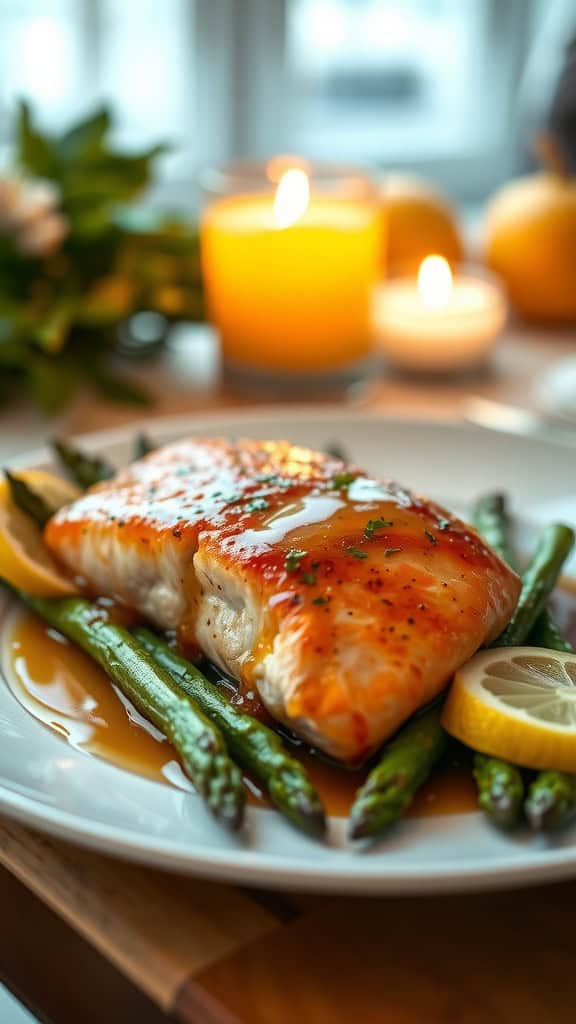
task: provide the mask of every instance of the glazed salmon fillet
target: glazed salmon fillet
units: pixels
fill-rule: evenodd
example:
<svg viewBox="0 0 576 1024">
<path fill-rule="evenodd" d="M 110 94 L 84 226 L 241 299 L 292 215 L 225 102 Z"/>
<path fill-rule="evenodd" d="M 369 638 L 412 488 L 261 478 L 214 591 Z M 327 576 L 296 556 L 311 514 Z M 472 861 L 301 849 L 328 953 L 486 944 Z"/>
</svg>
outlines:
<svg viewBox="0 0 576 1024">
<path fill-rule="evenodd" d="M 269 713 L 312 744 L 338 759 L 354 762 L 364 758 L 413 713 L 437 695 L 464 661 L 501 632 L 514 610 L 521 581 L 470 528 L 441 507 L 393 483 L 377 480 L 337 459 L 283 441 L 226 440 L 185 440 L 151 453 L 58 512 L 48 523 L 44 536 L 50 549 L 92 595 L 104 595 L 129 605 L 159 627 L 177 630 L 184 646 L 195 646 L 248 689 L 256 689 Z"/>
</svg>

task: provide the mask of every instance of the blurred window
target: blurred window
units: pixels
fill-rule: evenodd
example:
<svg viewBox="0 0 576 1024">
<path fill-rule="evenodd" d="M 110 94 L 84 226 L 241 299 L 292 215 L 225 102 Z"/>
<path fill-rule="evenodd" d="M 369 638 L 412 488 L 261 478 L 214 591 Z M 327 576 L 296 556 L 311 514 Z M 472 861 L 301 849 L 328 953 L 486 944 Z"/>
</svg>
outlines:
<svg viewBox="0 0 576 1024">
<path fill-rule="evenodd" d="M 321 157 L 336 153 L 343 158 L 402 168 L 430 175 L 455 194 L 465 199 L 479 198 L 512 172 L 520 127 L 515 107 L 516 91 L 529 46 L 534 0 L 288 0 L 286 52 L 291 96 L 289 148 Z"/>
<path fill-rule="evenodd" d="M 9 130 L 9 116 L 18 98 L 25 97 L 33 104 L 46 127 L 59 128 L 104 100 L 114 107 L 119 139 L 131 147 L 141 147 L 160 138 L 173 141 L 177 147 L 187 145 L 190 132 L 190 88 L 194 49 L 193 4 L 188 0 L 0 0 L 0 87 L 1 137 L 5 140 Z"/>
<path fill-rule="evenodd" d="M 482 86 L 483 70 L 483 17 L 487 4 L 460 0 L 293 0 L 288 9 L 288 58 L 294 84 L 293 136 L 295 147 L 324 156 L 338 151 L 348 158 L 391 161 L 452 155 L 481 146 L 492 127 Z"/>
<path fill-rule="evenodd" d="M 515 104 L 532 41 L 538 35 L 536 13 L 573 5 L 574 0 L 0 0 L 0 143 L 9 140 L 10 111 L 20 94 L 30 98 L 47 127 L 61 126 L 105 98 L 116 107 L 118 139 L 135 148 L 163 138 L 174 144 L 176 154 L 163 161 L 165 181 L 189 178 L 193 163 L 290 151 L 313 156 L 401 167 L 429 175 L 461 199 L 479 199 L 514 170 L 523 125 Z"/>
<path fill-rule="evenodd" d="M 9 129 L 9 114 L 18 98 L 24 96 L 41 109 L 45 124 L 55 126 L 74 113 L 78 106 L 78 99 L 87 87 L 82 7 L 73 0 L 2 0 L 0 6 L 0 138 L 5 139 Z"/>
</svg>

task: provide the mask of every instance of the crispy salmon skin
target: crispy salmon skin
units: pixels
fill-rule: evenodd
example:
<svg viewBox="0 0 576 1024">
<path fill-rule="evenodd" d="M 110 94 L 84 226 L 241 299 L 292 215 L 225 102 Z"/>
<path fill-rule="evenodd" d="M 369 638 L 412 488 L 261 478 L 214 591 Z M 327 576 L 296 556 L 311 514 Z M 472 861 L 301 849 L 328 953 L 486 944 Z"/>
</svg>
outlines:
<svg viewBox="0 0 576 1024">
<path fill-rule="evenodd" d="M 207 657 L 257 692 L 272 715 L 308 741 L 336 758 L 353 762 L 365 757 L 407 718 L 441 691 L 457 668 L 481 646 L 498 635 L 512 616 L 521 582 L 472 529 L 439 506 L 391 482 L 379 481 L 335 458 L 281 441 L 185 440 L 153 452 L 58 512 L 46 526 L 45 539 L 52 552 L 83 582 L 88 592 L 121 600 L 160 627 L 177 629 L 183 642 L 197 645 Z"/>
</svg>

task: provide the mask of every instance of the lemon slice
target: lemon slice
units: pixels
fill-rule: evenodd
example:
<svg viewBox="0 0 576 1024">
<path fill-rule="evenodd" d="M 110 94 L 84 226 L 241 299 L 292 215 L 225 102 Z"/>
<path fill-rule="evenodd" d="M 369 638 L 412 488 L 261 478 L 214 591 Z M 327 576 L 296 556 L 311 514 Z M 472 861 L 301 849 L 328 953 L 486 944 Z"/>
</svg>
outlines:
<svg viewBox="0 0 576 1024">
<path fill-rule="evenodd" d="M 476 655 L 457 672 L 444 709 L 443 724 L 447 732 L 477 751 L 504 759 L 529 768 L 576 772 L 576 654 L 531 647 L 513 647 L 485 651 Z"/>
<path fill-rule="evenodd" d="M 43 543 L 41 531 L 28 516 L 19 510 L 12 500 L 7 482 L 3 479 L 0 483 L 0 576 L 15 587 L 35 596 L 56 597 L 77 593 L 77 588 L 63 573 Z M 28 470 L 16 473 L 22 478 L 52 506 L 60 507 L 76 499 L 81 492 L 76 486 L 42 470 Z"/>
</svg>

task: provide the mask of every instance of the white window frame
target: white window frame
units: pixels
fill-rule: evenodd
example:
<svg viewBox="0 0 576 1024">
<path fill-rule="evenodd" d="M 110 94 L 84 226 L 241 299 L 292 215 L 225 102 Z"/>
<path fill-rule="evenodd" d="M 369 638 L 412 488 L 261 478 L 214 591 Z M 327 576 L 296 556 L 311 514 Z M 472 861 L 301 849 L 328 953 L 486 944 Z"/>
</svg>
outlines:
<svg viewBox="0 0 576 1024">
<path fill-rule="evenodd" d="M 187 179 L 166 181 L 157 191 L 160 199 L 180 196 L 189 203 L 191 179 L 198 163 L 218 163 L 237 157 L 267 157 L 290 146 L 291 83 L 287 67 L 287 11 L 290 0 L 189 0 L 190 79 L 187 85 L 190 109 L 189 130 L 182 140 Z M 522 131 L 515 113 L 515 100 L 525 61 L 535 10 L 541 8 L 542 0 L 486 0 L 484 31 L 478 31 L 484 43 L 480 58 L 484 62 L 483 80 L 492 94 L 491 105 L 500 111 L 500 123 L 509 129 L 473 150 L 445 158 L 405 160 L 400 152 L 393 164 L 440 181 L 457 199 L 472 200 L 481 198 L 517 169 L 517 156 L 522 144 Z M 99 56 L 102 44 L 102 0 L 76 0 L 83 47 L 82 108 L 89 109 L 99 98 Z M 472 10 L 478 10 L 475 0 L 460 0 Z M 390 158 L 375 161 L 382 170 L 391 163 Z M 158 139 L 164 133 L 158 124 Z"/>
<path fill-rule="evenodd" d="M 224 160 L 234 156 L 268 156 L 285 148 L 279 126 L 289 129 L 290 106 L 290 82 L 286 72 L 286 9 L 291 0 L 196 0 L 197 43 L 200 49 L 211 56 L 198 69 L 199 118 L 219 118 L 220 136 L 212 139 L 210 158 Z M 516 170 L 521 134 L 516 128 L 515 102 L 527 55 L 531 26 L 538 0 L 487 0 L 482 58 L 490 63 L 485 76 L 491 88 L 491 102 L 500 113 L 502 129 L 499 137 L 483 141 L 478 149 L 452 157 L 406 159 L 400 154 L 388 163 L 376 161 L 382 171 L 387 166 L 398 167 L 439 180 L 458 200 L 478 200 Z M 470 6 L 476 0 L 460 0 Z"/>
</svg>

